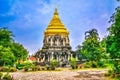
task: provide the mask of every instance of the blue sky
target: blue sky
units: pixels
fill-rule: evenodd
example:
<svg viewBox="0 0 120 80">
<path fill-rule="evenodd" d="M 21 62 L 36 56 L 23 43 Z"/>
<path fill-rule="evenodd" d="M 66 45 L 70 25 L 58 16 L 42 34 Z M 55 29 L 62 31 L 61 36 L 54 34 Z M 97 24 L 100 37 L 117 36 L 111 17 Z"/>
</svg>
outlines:
<svg viewBox="0 0 120 80">
<path fill-rule="evenodd" d="M 0 0 L 0 27 L 8 27 L 8 29 L 12 31 L 15 36 L 14 38 L 16 42 L 18 42 L 24 45 L 24 46 L 30 53 L 31 54 L 35 53 L 38 49 L 42 48 L 44 35 L 44 31 L 47 27 L 49 23 L 53 16 L 55 6 L 57 5 L 59 14 L 60 17 L 62 22 L 68 30 L 70 33 L 69 38 L 70 36 L 70 43 L 72 47 L 73 50 L 75 50 L 76 46 L 82 43 L 84 39 L 84 35 L 85 31 L 95 28 L 97 29 L 100 37 L 102 38 L 107 35 L 107 31 L 106 30 L 110 25 L 108 22 L 110 17 L 115 11 L 116 5 L 118 5 L 116 1 L 117 0 Z"/>
</svg>

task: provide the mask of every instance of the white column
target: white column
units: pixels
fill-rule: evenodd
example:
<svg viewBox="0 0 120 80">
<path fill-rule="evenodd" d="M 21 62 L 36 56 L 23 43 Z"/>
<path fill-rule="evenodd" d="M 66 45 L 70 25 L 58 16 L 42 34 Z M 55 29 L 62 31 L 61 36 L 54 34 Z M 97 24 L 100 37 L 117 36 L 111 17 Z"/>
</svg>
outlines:
<svg viewBox="0 0 120 80">
<path fill-rule="evenodd" d="M 63 40 L 63 46 L 65 46 L 65 40 Z"/>
<path fill-rule="evenodd" d="M 66 36 L 66 43 L 68 43 L 68 38 Z"/>
<path fill-rule="evenodd" d="M 53 60 L 53 56 L 54 52 L 52 52 L 51 56 L 51 60 Z"/>
<path fill-rule="evenodd" d="M 58 40 L 57 38 L 56 44 L 57 42 L 57 47 L 59 45 Z"/>
<path fill-rule="evenodd" d="M 53 45 L 53 41 L 51 37 L 51 47 Z"/>
</svg>

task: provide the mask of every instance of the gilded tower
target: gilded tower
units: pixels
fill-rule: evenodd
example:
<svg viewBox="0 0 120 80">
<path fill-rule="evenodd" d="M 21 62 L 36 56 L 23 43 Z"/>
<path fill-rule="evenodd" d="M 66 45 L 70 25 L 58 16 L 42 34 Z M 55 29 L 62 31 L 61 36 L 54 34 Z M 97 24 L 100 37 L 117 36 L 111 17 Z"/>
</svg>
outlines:
<svg viewBox="0 0 120 80">
<path fill-rule="evenodd" d="M 71 54 L 71 49 L 69 37 L 69 33 L 67 29 L 66 29 L 64 25 L 61 21 L 58 14 L 57 8 L 56 7 L 54 13 L 53 17 L 48 26 L 44 32 L 44 36 L 43 45 L 41 52 L 41 56 L 40 56 L 43 62 L 49 63 L 50 61 L 54 59 L 58 60 L 58 61 L 60 65 L 65 64 L 69 64 L 69 62 Z"/>
</svg>

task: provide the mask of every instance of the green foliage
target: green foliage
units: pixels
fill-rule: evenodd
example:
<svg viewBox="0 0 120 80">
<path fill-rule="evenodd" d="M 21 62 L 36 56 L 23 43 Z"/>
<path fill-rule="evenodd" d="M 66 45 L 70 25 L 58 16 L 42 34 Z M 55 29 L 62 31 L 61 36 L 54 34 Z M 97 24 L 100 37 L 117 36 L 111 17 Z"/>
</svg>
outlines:
<svg viewBox="0 0 120 80">
<path fill-rule="evenodd" d="M 91 61 L 91 67 L 93 68 L 97 68 L 98 66 L 97 62 L 93 61 Z"/>
<path fill-rule="evenodd" d="M 26 60 L 26 59 L 28 55 L 28 51 L 23 47 L 24 46 L 18 43 L 13 43 L 11 49 L 13 53 L 16 58 L 16 60 L 20 61 L 22 58 L 22 60 Z"/>
<path fill-rule="evenodd" d="M 54 59 L 50 61 L 51 69 L 51 70 L 55 70 L 55 67 L 59 66 L 58 65 L 58 61 Z"/>
<path fill-rule="evenodd" d="M 50 70 L 50 66 L 48 65 L 46 65 L 46 70 Z"/>
<path fill-rule="evenodd" d="M 38 66 L 32 65 L 31 69 L 32 67 L 32 71 L 38 71 Z"/>
<path fill-rule="evenodd" d="M 111 23 L 112 22 L 114 23 L 108 28 L 109 34 L 107 38 L 107 42 L 105 43 L 107 43 L 107 47 L 105 48 L 107 48 L 107 52 L 110 53 L 110 58 L 111 58 L 114 65 L 113 70 L 114 74 L 120 74 L 120 7 L 118 7 L 117 9 L 116 7 L 116 12 L 114 13 L 110 19 Z"/>
<path fill-rule="evenodd" d="M 20 63 L 16 64 L 16 68 L 19 70 L 23 69 L 24 68 L 24 64 L 18 64 Z"/>
<path fill-rule="evenodd" d="M 24 69 L 24 71 L 29 71 L 30 67 L 29 66 L 25 66 Z"/>
<path fill-rule="evenodd" d="M 99 68 L 103 68 L 107 67 L 106 62 L 102 61 L 98 61 L 97 64 Z"/>
<path fill-rule="evenodd" d="M 100 43 L 101 49 L 100 49 L 102 54 L 101 55 L 102 59 L 110 59 L 109 53 L 106 52 L 106 44 L 107 38 L 105 36 L 105 39 L 104 37 Z"/>
<path fill-rule="evenodd" d="M 76 69 L 76 58 L 72 57 L 71 56 L 70 64 L 72 68 L 72 69 Z"/>
<path fill-rule="evenodd" d="M 16 68 L 12 67 L 11 69 L 10 67 L 10 72 L 16 72 L 18 70 Z"/>
<path fill-rule="evenodd" d="M 98 67 L 97 62 L 93 61 L 90 61 L 83 64 L 84 69 L 85 68 L 97 68 Z"/>
<path fill-rule="evenodd" d="M 101 52 L 102 54 L 101 49 L 102 49 L 100 44 L 99 37 L 98 33 L 96 29 L 92 29 L 90 30 L 85 32 L 85 41 L 81 44 L 83 45 L 79 47 L 78 50 L 81 55 L 85 58 L 90 61 L 98 61 L 102 58 L 101 54 L 102 56 Z"/>
<path fill-rule="evenodd" d="M 21 44 L 17 43 L 15 43 L 13 39 L 13 35 L 11 31 L 10 31 L 6 28 L 0 28 L 0 66 L 10 65 L 13 66 L 13 63 L 18 60 L 18 61 L 22 59 L 23 60 L 25 60 L 27 58 L 28 52 Z"/>
<path fill-rule="evenodd" d="M 13 41 L 12 36 L 13 38 L 13 35 L 11 31 L 10 31 L 6 28 L 0 28 L 0 45 L 2 45 L 4 47 L 10 47 L 10 46 Z"/>
<path fill-rule="evenodd" d="M 108 71 L 104 76 L 112 78 L 114 80 L 119 80 L 120 78 L 120 74 L 117 74 L 113 71 L 115 70 L 108 70 Z"/>
<path fill-rule="evenodd" d="M 58 61 L 56 60 L 51 60 L 50 63 L 51 66 L 57 67 L 58 65 Z"/>
<path fill-rule="evenodd" d="M 5 72 L 9 72 L 10 70 L 11 69 L 7 66 L 3 66 L 1 70 L 1 71 Z"/>
<path fill-rule="evenodd" d="M 23 65 L 26 66 L 32 66 L 34 64 L 31 62 L 24 62 Z"/>
<path fill-rule="evenodd" d="M 41 70 L 41 68 L 37 66 L 33 65 L 31 66 L 24 66 L 24 71 L 27 71 L 25 72 L 30 71 L 36 71 Z"/>
<path fill-rule="evenodd" d="M 1 66 L 5 65 L 3 66 L 8 65 L 13 65 L 13 63 L 15 60 L 15 58 L 10 48 L 11 47 L 6 47 L 0 46 L 0 64 Z"/>
<path fill-rule="evenodd" d="M 86 68 L 91 68 L 91 64 L 88 62 L 84 63 L 83 62 L 83 67 Z"/>
<path fill-rule="evenodd" d="M 4 73 L 0 72 L 0 80 L 2 78 L 3 74 Z"/>
<path fill-rule="evenodd" d="M 108 71 L 104 76 L 108 77 L 109 76 L 112 74 L 112 70 L 108 70 Z"/>
<path fill-rule="evenodd" d="M 9 73 L 8 73 L 4 75 L 3 79 L 6 80 L 13 80 Z"/>
<path fill-rule="evenodd" d="M 22 70 L 20 69 L 24 69 L 24 71 L 32 71 L 30 70 L 35 71 L 37 71 L 41 69 L 37 66 L 36 66 L 31 62 L 25 62 L 21 64 L 20 63 L 16 64 L 17 69 Z"/>
<path fill-rule="evenodd" d="M 22 64 L 22 68 L 24 68 L 24 71 L 29 71 L 31 68 L 34 72 L 35 71 L 38 69 L 38 66 L 36 70 L 36 66 L 34 66 L 34 64 L 30 62 L 26 62 Z"/>
<path fill-rule="evenodd" d="M 102 61 L 94 62 L 96 61 L 88 61 L 90 62 L 85 62 L 83 65 L 84 68 L 105 68 L 106 67 L 106 63 Z"/>
<path fill-rule="evenodd" d="M 16 64 L 16 68 L 20 70 L 24 68 L 25 66 L 30 67 L 34 64 L 31 62 L 25 62 L 21 64 L 20 63 Z"/>
<path fill-rule="evenodd" d="M 87 68 L 91 68 L 102 67 L 106 67 L 106 63 L 105 63 L 102 61 L 101 60 L 105 59 L 109 59 L 109 53 L 106 53 L 106 40 L 107 38 L 106 37 L 104 38 L 100 41 L 99 35 L 96 29 L 92 29 L 86 32 L 85 33 L 85 40 L 82 44 L 81 46 L 80 44 L 77 48 L 79 49 L 77 49 L 77 53 L 80 53 L 79 58 L 80 60 L 84 59 L 88 59 L 86 60 L 90 62 L 88 62 L 84 63 L 84 67 Z"/>
<path fill-rule="evenodd" d="M 70 63 L 72 67 L 73 66 L 76 65 L 76 58 L 71 57 Z"/>
</svg>

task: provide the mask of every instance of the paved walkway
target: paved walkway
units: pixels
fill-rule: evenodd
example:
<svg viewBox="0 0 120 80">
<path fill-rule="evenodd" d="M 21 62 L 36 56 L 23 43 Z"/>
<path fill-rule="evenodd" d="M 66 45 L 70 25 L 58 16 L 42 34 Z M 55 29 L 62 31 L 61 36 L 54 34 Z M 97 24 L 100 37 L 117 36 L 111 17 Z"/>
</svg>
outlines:
<svg viewBox="0 0 120 80">
<path fill-rule="evenodd" d="M 106 73 L 106 70 L 64 70 L 62 71 L 45 71 L 31 72 L 19 72 L 9 73 L 13 76 L 14 80 L 108 80 L 104 77 L 104 73 Z"/>
</svg>

